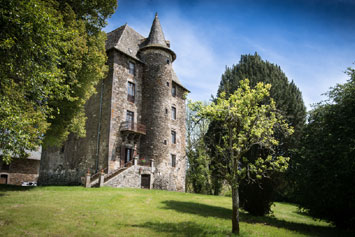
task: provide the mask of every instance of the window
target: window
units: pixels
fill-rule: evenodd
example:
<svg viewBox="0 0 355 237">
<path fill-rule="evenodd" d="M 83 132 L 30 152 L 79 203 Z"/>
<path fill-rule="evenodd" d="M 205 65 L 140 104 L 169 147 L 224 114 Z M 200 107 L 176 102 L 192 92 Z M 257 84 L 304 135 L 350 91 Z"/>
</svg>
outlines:
<svg viewBox="0 0 355 237">
<path fill-rule="evenodd" d="M 176 108 L 174 107 L 172 107 L 172 119 L 175 120 L 176 120 Z"/>
<path fill-rule="evenodd" d="M 135 75 L 135 64 L 131 62 L 128 63 L 129 69 L 129 73 L 133 75 Z"/>
<path fill-rule="evenodd" d="M 163 144 L 164 142 L 164 145 L 167 145 L 167 140 L 164 140 Z"/>
<path fill-rule="evenodd" d="M 175 98 L 176 94 L 176 85 L 172 85 L 172 96 L 174 96 Z"/>
<path fill-rule="evenodd" d="M 171 163 L 172 167 L 176 167 L 176 155 L 175 154 L 171 154 Z"/>
<path fill-rule="evenodd" d="M 133 129 L 134 125 L 134 112 L 130 111 L 127 111 L 126 115 L 126 119 L 127 125 L 128 126 Z"/>
<path fill-rule="evenodd" d="M 168 113 L 168 109 L 166 107 L 165 112 L 167 115 Z"/>
<path fill-rule="evenodd" d="M 168 81 L 167 83 L 166 81 L 166 85 L 169 87 L 170 86 Z"/>
<path fill-rule="evenodd" d="M 135 84 L 131 82 L 128 82 L 127 95 L 128 95 L 127 98 L 128 101 L 134 103 L 135 101 Z"/>
<path fill-rule="evenodd" d="M 172 139 L 172 144 L 176 144 L 176 132 L 175 131 L 171 131 Z"/>
</svg>

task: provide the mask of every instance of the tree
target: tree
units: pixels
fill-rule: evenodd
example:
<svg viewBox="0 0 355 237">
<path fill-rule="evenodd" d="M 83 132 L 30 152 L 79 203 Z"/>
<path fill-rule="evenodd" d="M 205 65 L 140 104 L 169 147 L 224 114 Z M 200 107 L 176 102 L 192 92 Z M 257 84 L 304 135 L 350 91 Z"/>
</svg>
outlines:
<svg viewBox="0 0 355 237">
<path fill-rule="evenodd" d="M 355 223 L 355 177 L 355 88 L 355 70 L 350 68 L 347 72 L 350 77 L 346 84 L 337 85 L 328 92 L 329 99 L 318 104 L 314 108 L 310 113 L 307 125 L 305 129 L 305 135 L 302 140 L 302 155 L 297 161 L 296 172 L 299 176 L 296 180 L 298 185 L 297 192 L 298 201 L 302 207 L 309 211 L 312 216 L 324 219 L 334 223 L 337 227 L 350 228 L 354 229 Z"/>
<path fill-rule="evenodd" d="M 196 124 L 193 119 L 196 115 L 196 111 L 192 111 L 189 107 L 190 107 L 192 103 L 189 99 L 187 109 L 187 148 L 188 166 L 186 178 L 187 180 L 187 189 L 191 187 L 192 191 L 196 193 L 211 194 L 212 185 L 211 182 L 211 176 L 209 167 L 210 163 L 210 159 L 207 153 L 205 144 L 203 138 L 207 131 L 209 123 L 208 119 L 202 119 Z"/>
<path fill-rule="evenodd" d="M 85 120 L 84 105 L 87 100 L 95 91 L 96 84 L 104 78 L 106 70 L 105 35 L 100 29 L 105 25 L 105 19 L 113 13 L 116 6 L 116 0 L 97 1 L 79 0 L 56 1 L 26 0 L 3 0 L 0 9 L 0 23 L 2 27 L 0 35 L 0 57 L 2 61 L 0 69 L 0 147 L 4 161 L 9 162 L 12 156 L 26 156 L 26 150 L 34 150 L 40 145 L 58 145 L 66 139 L 69 132 L 73 132 L 79 136 L 85 136 Z"/>
<path fill-rule="evenodd" d="M 295 152 L 299 146 L 299 140 L 302 134 L 302 129 L 305 123 L 306 114 L 306 110 L 301 93 L 293 81 L 290 82 L 279 66 L 263 60 L 256 52 L 254 55 L 242 55 L 239 63 L 231 67 L 227 67 L 222 77 L 217 94 L 218 98 L 223 91 L 226 95 L 233 94 L 240 86 L 240 82 L 246 78 L 250 80 L 251 87 L 260 82 L 271 84 L 270 97 L 274 99 L 278 112 L 282 114 L 288 124 L 294 128 L 294 133 L 290 136 L 284 136 L 282 132 L 275 131 L 275 136 L 279 139 L 279 144 L 275 149 L 275 153 L 283 156 L 287 156 L 291 158 L 290 163 L 291 167 L 293 158 L 296 154 Z M 283 174 L 269 173 L 273 180 L 267 180 L 263 179 L 251 185 L 249 184 L 242 185 L 241 192 L 243 199 L 244 208 L 252 214 L 257 215 L 263 215 L 269 212 L 276 187 L 276 185 L 284 184 L 282 189 L 277 189 L 283 197 L 287 193 L 291 193 L 291 189 L 288 176 L 290 171 L 289 170 Z M 205 139 L 210 149 L 212 160 L 217 156 L 215 151 L 214 144 L 220 140 L 218 133 L 214 132 L 219 130 L 220 126 L 217 121 L 212 121 Z M 246 155 L 251 159 L 256 159 L 260 154 L 265 156 L 269 153 L 261 151 L 259 147 L 255 147 Z M 262 195 L 264 200 L 259 200 Z"/>
<path fill-rule="evenodd" d="M 239 234 L 239 196 L 238 189 L 242 180 L 247 179 L 260 179 L 264 176 L 267 176 L 267 171 L 272 170 L 284 171 L 287 167 L 288 162 L 288 158 L 281 156 L 274 156 L 272 150 L 279 143 L 275 136 L 274 130 L 276 126 L 287 134 L 291 134 L 294 130 L 289 127 L 280 114 L 276 113 L 276 107 L 275 103 L 271 98 L 266 104 L 265 102 L 268 98 L 271 85 L 269 84 L 258 83 L 253 90 L 249 85 L 249 80 L 240 81 L 240 87 L 232 94 L 227 97 L 226 93 L 222 92 L 215 102 L 209 105 L 205 106 L 198 102 L 191 106 L 193 110 L 198 111 L 196 120 L 206 118 L 212 121 L 217 121 L 221 122 L 221 141 L 216 144 L 216 149 L 219 155 L 219 167 L 220 172 L 231 187 L 232 193 L 232 232 Z M 251 160 L 244 155 L 255 146 L 269 150 L 269 155 L 264 159 L 260 156 L 255 160 Z"/>
</svg>

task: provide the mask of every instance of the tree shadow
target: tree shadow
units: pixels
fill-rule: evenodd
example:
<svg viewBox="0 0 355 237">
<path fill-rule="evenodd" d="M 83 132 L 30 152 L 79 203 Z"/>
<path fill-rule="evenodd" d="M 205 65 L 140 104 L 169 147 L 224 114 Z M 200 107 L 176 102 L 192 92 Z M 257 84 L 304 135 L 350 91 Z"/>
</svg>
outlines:
<svg viewBox="0 0 355 237">
<path fill-rule="evenodd" d="M 4 192 L 19 191 L 26 191 L 36 188 L 36 186 L 20 186 L 5 184 L 0 184 L 0 192 Z"/>
<path fill-rule="evenodd" d="M 211 226 L 201 225 L 195 223 L 190 221 L 186 221 L 188 222 L 171 223 L 167 222 L 162 223 L 160 222 L 147 222 L 143 224 L 137 225 L 131 225 L 131 227 L 146 228 L 153 230 L 156 232 L 161 233 L 165 233 L 171 234 L 174 236 L 206 236 L 227 235 L 231 233 L 228 231 L 222 232 L 224 231 L 215 231 L 217 230 L 211 228 Z"/>
<path fill-rule="evenodd" d="M 354 236 L 354 232 L 348 232 L 337 229 L 333 227 L 311 225 L 300 223 L 291 222 L 277 219 L 271 216 L 253 216 L 249 214 L 245 213 L 240 213 L 240 221 L 245 222 L 251 224 L 262 224 L 290 230 L 293 231 L 310 236 Z M 227 208 L 215 206 L 192 202 L 184 202 L 172 200 L 162 202 L 165 206 L 164 209 L 169 209 L 177 211 L 177 212 L 186 213 L 197 215 L 204 217 L 212 217 L 226 219 L 231 220 L 232 210 Z"/>
</svg>

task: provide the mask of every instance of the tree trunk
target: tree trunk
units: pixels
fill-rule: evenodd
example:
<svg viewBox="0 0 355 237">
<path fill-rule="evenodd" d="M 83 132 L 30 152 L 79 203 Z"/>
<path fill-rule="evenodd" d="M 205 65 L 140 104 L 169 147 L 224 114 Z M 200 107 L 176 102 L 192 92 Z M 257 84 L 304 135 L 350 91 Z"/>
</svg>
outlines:
<svg viewBox="0 0 355 237">
<path fill-rule="evenodd" d="M 232 186 L 232 233 L 239 235 L 240 231 L 239 224 L 239 193 L 238 188 Z"/>
</svg>

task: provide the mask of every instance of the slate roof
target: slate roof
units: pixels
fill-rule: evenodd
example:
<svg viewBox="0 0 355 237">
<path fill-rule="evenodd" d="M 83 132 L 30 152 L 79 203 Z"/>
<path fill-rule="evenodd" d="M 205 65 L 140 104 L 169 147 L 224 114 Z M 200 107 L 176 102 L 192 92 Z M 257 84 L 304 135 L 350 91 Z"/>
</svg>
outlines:
<svg viewBox="0 0 355 237">
<path fill-rule="evenodd" d="M 137 57 L 138 50 L 140 49 L 140 45 L 144 42 L 145 38 L 130 27 L 126 24 L 122 26 L 111 32 L 107 34 L 106 49 L 107 50 L 114 48 L 130 56 L 139 61 L 141 60 Z"/>
</svg>

